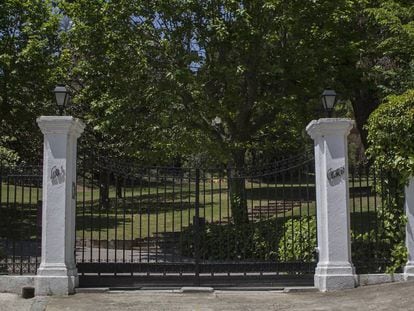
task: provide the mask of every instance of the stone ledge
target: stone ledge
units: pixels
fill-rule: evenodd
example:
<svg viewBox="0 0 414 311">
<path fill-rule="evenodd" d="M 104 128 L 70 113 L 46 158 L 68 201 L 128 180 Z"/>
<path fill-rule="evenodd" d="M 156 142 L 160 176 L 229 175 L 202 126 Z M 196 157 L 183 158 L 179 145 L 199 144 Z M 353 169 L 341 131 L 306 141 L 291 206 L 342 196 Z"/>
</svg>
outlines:
<svg viewBox="0 0 414 311">
<path fill-rule="evenodd" d="M 285 289 L 284 287 L 283 293 L 293 293 L 310 292 L 318 292 L 318 289 L 315 287 L 286 287 Z"/>
<path fill-rule="evenodd" d="M 22 288 L 26 286 L 29 286 L 34 287 L 35 280 L 36 276 L 34 275 L 12 275 L 14 276 L 6 275 L 0 275 L 0 292 L 11 293 L 13 293 L 21 295 Z"/>
<path fill-rule="evenodd" d="M 182 293 L 213 293 L 214 291 L 215 290 L 211 287 L 182 287 L 181 290 Z"/>
<path fill-rule="evenodd" d="M 364 274 L 356 275 L 356 282 L 358 286 L 363 286 L 381 284 L 385 283 L 400 282 L 404 281 L 404 275 L 401 273 L 398 273 L 394 274 Z"/>
</svg>

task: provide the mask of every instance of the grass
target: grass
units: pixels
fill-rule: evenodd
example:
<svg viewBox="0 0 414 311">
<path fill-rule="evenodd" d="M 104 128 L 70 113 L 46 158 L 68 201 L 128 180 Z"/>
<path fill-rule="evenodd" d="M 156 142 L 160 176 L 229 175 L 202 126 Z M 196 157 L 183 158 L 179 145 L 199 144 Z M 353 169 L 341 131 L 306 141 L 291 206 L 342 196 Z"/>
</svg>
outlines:
<svg viewBox="0 0 414 311">
<path fill-rule="evenodd" d="M 116 197 L 116 190 L 113 186 L 109 190 L 109 207 L 105 208 L 100 201 L 98 188 L 80 184 L 77 188 L 77 238 L 97 239 L 133 239 L 153 236 L 159 232 L 165 232 L 178 231 L 192 223 L 195 212 L 195 183 L 187 183 L 182 185 L 165 183 L 156 185 L 126 187 L 122 189 L 122 198 Z M 311 215 L 315 215 L 314 185 L 297 184 L 293 183 L 286 185 L 259 182 L 255 181 L 246 181 L 246 195 L 248 207 L 260 206 L 264 209 L 270 202 L 284 200 L 288 204 L 292 201 L 302 201 L 302 205 L 284 213 L 277 214 L 276 217 L 283 218 Z M 231 214 L 229 207 L 227 188 L 227 182 L 216 182 L 200 183 L 199 210 L 199 215 L 209 222 L 227 221 Z M 34 186 L 18 186 L 1 184 L 1 205 L 23 210 L 21 217 L 29 217 L 35 222 L 37 210 L 37 201 L 41 199 L 41 189 Z M 359 198 L 358 194 L 361 190 L 356 184 L 354 189 L 351 184 L 350 208 L 354 218 L 361 213 L 373 211 L 375 204 L 381 205 L 381 199 L 374 196 Z M 264 213 L 262 218 L 266 218 L 270 215 Z"/>
</svg>

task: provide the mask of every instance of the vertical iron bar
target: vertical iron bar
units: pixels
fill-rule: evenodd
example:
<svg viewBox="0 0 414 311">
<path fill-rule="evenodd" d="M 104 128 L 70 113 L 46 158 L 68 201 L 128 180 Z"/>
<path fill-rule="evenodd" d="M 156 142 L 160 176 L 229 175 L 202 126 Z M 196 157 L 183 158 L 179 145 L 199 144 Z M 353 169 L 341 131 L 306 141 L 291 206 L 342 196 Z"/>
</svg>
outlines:
<svg viewBox="0 0 414 311">
<path fill-rule="evenodd" d="M 32 192 L 33 184 L 35 181 L 35 174 L 37 174 L 37 172 L 33 172 L 33 177 L 32 175 L 29 179 L 29 183 L 28 187 L 29 195 L 28 201 L 29 201 L 28 209 L 29 219 L 28 238 L 30 242 L 30 249 L 32 249 L 33 236 L 33 232 L 32 228 L 34 224 L 34 220 L 36 219 L 37 221 L 37 217 L 33 217 L 34 215 L 34 211 L 38 212 L 37 211 L 37 204 L 36 206 L 36 210 L 33 210 L 33 206 L 34 206 L 32 198 Z M 28 273 L 30 274 L 31 270 L 32 258 L 31 252 L 29 252 L 28 257 Z M 1 180 L 0 182 L 0 194 L 1 192 Z M 1 208 L 1 198 L 0 200 L 0 210 Z M 1 175 L 1 170 L 0 173 Z"/>
<path fill-rule="evenodd" d="M 207 171 L 203 170 L 203 175 L 202 179 L 203 183 L 203 216 L 205 220 L 206 218 L 206 175 L 205 177 L 206 172 Z"/>
<path fill-rule="evenodd" d="M 282 198 L 283 216 L 283 221 L 286 221 L 286 203 L 285 188 L 285 184 L 286 180 L 285 175 L 285 171 L 283 171 L 282 174 Z M 284 253 L 283 255 L 285 262 L 287 257 L 286 250 L 287 250 L 286 243 L 286 230 L 283 230 L 284 251 Z"/>
<path fill-rule="evenodd" d="M 151 240 L 150 233 L 150 226 L 151 208 L 150 210 L 151 204 L 151 169 L 148 169 L 148 187 L 147 192 L 148 196 L 147 203 L 147 261 L 149 264 L 150 260 L 150 238 Z M 149 271 L 147 271 L 148 276 L 149 275 Z"/>
<path fill-rule="evenodd" d="M 164 193 L 163 200 L 164 220 L 164 242 L 164 248 L 169 249 L 174 238 L 174 234 L 172 232 L 170 237 L 167 236 L 167 205 L 168 207 L 167 200 L 167 178 L 166 173 L 165 171 L 163 175 L 164 183 Z M 168 252 L 164 251 L 164 263 L 168 262 L 167 261 L 167 253 Z"/>
<path fill-rule="evenodd" d="M 302 172 L 303 166 L 301 166 L 297 168 L 298 170 L 298 178 L 297 183 L 299 198 L 299 232 L 300 240 L 299 238 L 300 248 L 300 253 L 303 254 L 303 245 L 302 240 L 303 242 L 302 235 L 303 237 L 302 232 Z M 299 258 L 300 261 L 303 262 L 303 258 Z"/>
<path fill-rule="evenodd" d="M 231 166 L 227 171 L 227 216 L 228 222 L 227 226 L 231 225 L 230 219 L 231 199 L 232 193 L 231 184 L 233 181 L 233 174 Z M 230 248 L 229 250 L 230 244 L 230 230 L 227 230 L 226 240 L 227 238 L 226 261 L 228 262 L 230 259 Z M 230 276 L 230 272 L 228 268 L 227 275 Z"/>
<path fill-rule="evenodd" d="M 16 218 L 17 214 L 17 178 L 15 175 L 13 178 L 14 189 L 13 202 L 13 213 Z M 16 273 L 15 269 L 16 267 L 16 237 L 14 234 L 12 242 L 13 248 L 13 253 L 12 257 L 13 261 L 13 273 Z M 15 232 L 18 231 L 17 228 L 13 228 L 14 233 Z"/>
<path fill-rule="evenodd" d="M 20 229 L 21 235 L 19 243 L 20 243 L 20 269 L 19 274 L 22 275 L 23 273 L 23 263 L 24 259 L 23 252 L 23 243 L 22 239 L 25 238 L 24 226 L 22 224 L 20 227 Z M 24 215 L 25 217 L 24 208 L 24 186 L 25 180 L 26 182 L 25 176 L 22 176 L 20 180 L 21 182 L 21 200 L 20 217 L 21 224 L 25 223 L 24 222 Z M 22 173 L 25 174 L 25 172 Z"/>
<path fill-rule="evenodd" d="M 130 239 L 131 243 L 130 250 L 130 262 L 133 263 L 134 261 L 134 249 L 135 245 L 134 240 L 134 218 L 135 200 L 134 196 L 135 182 L 135 176 L 133 175 L 129 177 L 129 185 L 131 189 L 130 205 L 131 229 Z M 133 275 L 133 271 L 131 271 L 131 276 Z"/>
<path fill-rule="evenodd" d="M 9 218 L 11 216 L 10 199 L 10 177 L 11 176 L 7 175 L 6 190 L 6 214 Z M 11 231 L 10 226 L 10 222 L 6 222 L 8 223 L 6 224 L 8 235 L 7 233 L 6 246 L 7 251 L 6 254 L 6 263 L 7 269 L 9 266 L 9 241 L 11 237 L 10 236 Z"/>
<path fill-rule="evenodd" d="M 171 228 L 174 235 L 174 237 L 176 233 L 175 222 L 175 214 L 176 210 L 175 203 L 175 178 L 176 170 L 174 167 L 173 171 L 172 180 L 172 196 L 171 194 L 172 200 L 172 218 L 171 222 L 172 222 Z M 177 245 L 176 246 L 177 242 L 175 238 L 174 241 L 172 256 L 172 262 L 174 262 L 176 261 L 175 254 L 177 252 L 175 252 Z"/>
<path fill-rule="evenodd" d="M 377 174 L 375 168 L 373 170 L 373 184 L 372 188 L 374 193 L 374 212 L 375 218 L 374 216 L 375 222 L 375 239 L 376 243 L 375 247 L 377 252 L 379 251 L 379 245 L 378 226 L 378 220 L 377 195 Z M 376 258 L 377 260 L 379 259 L 377 258 Z"/>
<path fill-rule="evenodd" d="M 142 170 L 142 175 L 140 176 L 139 187 L 139 202 L 138 200 L 139 208 L 139 262 L 141 265 L 142 261 L 142 248 L 143 244 L 142 235 L 142 224 L 143 204 L 143 186 L 144 170 Z"/>
<path fill-rule="evenodd" d="M 82 247 L 81 262 L 84 263 L 85 261 L 85 243 L 86 235 L 85 237 L 86 225 L 86 200 L 85 196 L 86 190 L 86 172 L 85 174 L 86 168 L 86 161 L 85 150 L 83 153 L 83 161 L 82 182 L 82 188 L 83 192 L 82 197 Z"/>
<path fill-rule="evenodd" d="M 98 170 L 97 175 L 99 187 L 98 188 L 98 239 L 98 262 L 101 262 L 101 229 L 102 225 L 101 221 L 102 205 L 103 204 L 102 199 L 102 192 L 101 194 L 102 186 L 102 179 L 103 181 L 102 171 L 101 160 L 99 152 L 98 153 L 97 162 Z"/>
<path fill-rule="evenodd" d="M 122 204 L 123 214 L 123 218 L 122 223 L 123 221 L 122 227 L 123 233 L 123 241 L 122 258 L 122 262 L 125 263 L 126 247 L 126 196 L 125 198 L 126 193 L 125 191 L 126 185 L 126 180 L 127 176 L 125 175 L 124 174 L 121 178 L 122 182 L 122 187 L 120 191 L 120 193 L 122 196 Z"/>
<path fill-rule="evenodd" d="M 214 217 L 214 170 L 212 169 L 210 173 L 210 200 L 211 200 L 210 204 L 211 208 L 211 223 L 213 224 L 215 222 Z"/>
<path fill-rule="evenodd" d="M 115 199 L 114 203 L 115 205 L 115 214 L 114 233 L 114 262 L 117 263 L 118 247 L 118 197 L 117 192 L 119 180 L 117 179 L 119 179 L 117 173 L 119 172 L 112 172 L 113 174 L 115 185 L 114 193 Z M 116 269 L 114 273 L 116 276 L 117 274 Z"/>
<path fill-rule="evenodd" d="M 277 174 L 278 176 L 277 167 L 275 164 L 274 181 L 274 188 L 275 208 L 275 232 L 278 232 L 279 220 L 278 216 L 279 212 L 279 208 L 278 204 L 279 200 L 278 195 L 278 179 Z M 277 255 L 276 253 L 277 258 L 276 259 L 278 263 L 280 260 L 280 256 L 279 252 L 280 252 L 277 241 L 277 239 L 275 239 L 275 243 L 272 245 L 275 250 L 277 250 Z M 279 267 L 277 264 L 277 275 L 280 272 L 278 268 Z"/>
<path fill-rule="evenodd" d="M 41 237 L 42 217 L 42 200 L 39 200 L 40 194 L 40 190 L 42 183 L 42 178 L 40 175 L 40 178 L 37 178 L 36 189 L 36 200 L 38 204 L 38 214 L 40 211 L 40 217 L 39 215 L 40 220 L 39 223 L 40 225 L 36 227 L 36 253 L 35 262 L 36 266 L 35 269 L 35 273 L 37 273 L 38 264 L 38 249 L 40 249 L 41 241 Z"/>
<path fill-rule="evenodd" d="M 200 175 L 200 169 L 196 167 L 195 178 L 195 217 L 194 221 L 195 235 L 194 247 L 195 253 L 195 282 L 198 286 L 200 282 L 199 275 L 200 269 L 199 271 L 200 255 L 199 249 L 200 247 L 200 236 L 199 215 L 199 207 Z"/>
<path fill-rule="evenodd" d="M 90 214 L 90 262 L 93 262 L 93 236 L 94 228 L 93 215 L 94 193 L 94 166 L 95 162 L 94 153 L 92 153 L 91 169 L 91 195 Z"/>
<path fill-rule="evenodd" d="M 372 245 L 371 241 L 372 239 L 371 232 L 371 226 L 370 221 L 371 223 L 370 206 L 370 199 L 371 195 L 370 186 L 370 179 L 369 168 L 368 163 L 366 163 L 364 172 L 366 176 L 366 193 L 367 207 L 366 216 L 367 214 L 366 220 L 367 218 L 367 225 L 369 244 L 369 253 L 372 257 L 373 253 Z"/>
<path fill-rule="evenodd" d="M 294 196 L 294 186 L 293 181 L 294 177 L 293 173 L 293 169 L 290 169 L 289 171 L 290 185 L 291 190 L 290 188 L 291 212 L 291 220 L 292 218 L 291 225 L 291 236 L 294 237 L 295 237 L 294 226 L 294 221 L 293 223 L 294 215 L 294 203 L 295 205 Z M 295 246 L 295 240 L 296 239 L 292 238 L 292 253 L 295 254 L 294 248 Z M 295 255 L 295 260 L 297 260 L 296 256 Z"/>
<path fill-rule="evenodd" d="M 180 232 L 182 233 L 183 231 L 183 177 L 184 171 L 181 167 L 180 172 Z M 181 234 L 180 235 L 180 255 L 179 259 L 180 263 L 182 262 L 183 244 L 183 237 L 182 239 L 183 234 Z M 180 277 L 182 274 L 182 270 L 180 267 Z"/>
<path fill-rule="evenodd" d="M 159 218 L 159 213 L 158 213 L 160 201 L 159 203 L 159 169 L 157 166 L 156 171 L 156 205 L 155 210 L 156 216 L 155 214 L 156 219 L 155 224 L 156 228 L 155 229 L 155 244 L 156 242 L 155 251 L 155 262 L 158 262 L 158 257 L 159 237 L 159 230 L 158 226 Z"/>
<path fill-rule="evenodd" d="M 359 207 L 360 221 L 361 233 L 364 233 L 364 229 L 363 214 L 363 202 L 362 183 L 362 175 L 363 169 L 362 164 L 360 164 L 358 169 L 359 181 Z"/>
<path fill-rule="evenodd" d="M 103 181 L 105 184 L 104 186 L 105 192 L 108 191 L 108 193 L 105 193 L 105 198 L 106 218 L 106 262 L 109 262 L 109 226 L 110 222 L 109 221 L 110 203 L 109 199 L 110 183 L 110 172 L 108 167 L 105 167 L 105 174 L 106 172 L 105 180 Z M 108 166 L 106 162 L 105 164 L 107 166 Z"/>
</svg>

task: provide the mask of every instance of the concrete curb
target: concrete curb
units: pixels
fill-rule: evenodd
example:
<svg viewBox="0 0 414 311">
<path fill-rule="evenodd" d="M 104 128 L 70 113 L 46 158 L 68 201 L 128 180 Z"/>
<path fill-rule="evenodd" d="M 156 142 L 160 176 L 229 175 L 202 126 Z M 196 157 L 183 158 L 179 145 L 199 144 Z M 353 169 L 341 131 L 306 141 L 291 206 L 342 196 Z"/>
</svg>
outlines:
<svg viewBox="0 0 414 311">
<path fill-rule="evenodd" d="M 34 287 L 35 283 L 35 280 L 36 276 L 32 275 L 1 275 L 0 278 L 0 292 L 14 293 L 20 295 L 21 295 L 22 289 L 23 287 L 27 286 Z M 35 294 L 36 296 L 36 291 Z"/>
<path fill-rule="evenodd" d="M 212 293 L 214 292 L 214 288 L 210 287 L 182 287 L 180 291 L 182 293 Z"/>
<path fill-rule="evenodd" d="M 104 293 L 109 292 L 109 288 L 76 288 L 75 291 L 75 293 Z"/>
<path fill-rule="evenodd" d="M 319 290 L 315 287 L 287 287 L 283 289 L 283 293 L 293 293 L 310 292 L 318 292 Z"/>
</svg>

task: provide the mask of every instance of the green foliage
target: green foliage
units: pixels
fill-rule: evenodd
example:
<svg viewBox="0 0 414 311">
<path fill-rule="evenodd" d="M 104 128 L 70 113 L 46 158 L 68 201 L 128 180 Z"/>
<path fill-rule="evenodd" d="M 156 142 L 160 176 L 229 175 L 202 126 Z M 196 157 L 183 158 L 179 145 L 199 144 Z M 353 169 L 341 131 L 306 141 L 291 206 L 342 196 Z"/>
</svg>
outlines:
<svg viewBox="0 0 414 311">
<path fill-rule="evenodd" d="M 405 263 L 407 262 L 407 253 L 405 243 L 405 230 L 406 218 L 404 208 L 404 188 L 401 182 L 402 178 L 400 175 L 398 181 L 391 178 L 387 179 L 388 184 L 382 187 L 382 193 L 387 199 L 379 212 L 378 219 L 381 224 L 379 230 L 380 235 L 384 241 L 385 240 L 388 245 L 384 249 L 390 254 L 387 255 L 389 263 L 386 270 L 389 273 L 400 271 Z"/>
<path fill-rule="evenodd" d="M 159 1 L 153 2 L 125 1 L 61 1 L 59 5 L 74 23 L 64 36 L 64 50 L 62 54 L 70 70 L 70 78 L 78 88 L 75 100 L 77 110 L 96 131 L 96 141 L 110 150 L 145 161 L 166 161 L 175 157 L 189 158 L 202 153 L 217 162 L 237 162 L 235 154 L 254 152 L 271 161 L 274 155 L 297 151 L 308 137 L 302 133 L 304 127 L 312 116 L 326 77 L 330 77 L 332 72 L 325 70 L 327 65 L 337 53 L 331 52 L 334 29 L 344 22 L 349 3 L 316 3 L 296 0 L 285 3 L 278 1 L 225 1 L 211 2 L 189 1 Z M 215 124 L 211 121 L 220 116 L 221 123 Z"/>
<path fill-rule="evenodd" d="M 400 95 L 393 95 L 388 97 L 370 117 L 367 127 L 370 146 L 367 152 L 368 156 L 375 161 L 376 168 L 381 174 L 385 175 L 385 184 L 380 186 L 378 191 L 383 197 L 387 198 L 384 203 L 381 216 L 384 221 L 384 225 L 383 232 L 389 242 L 391 264 L 388 268 L 389 271 L 395 271 L 400 268 L 403 263 L 406 259 L 406 253 L 404 245 L 405 230 L 404 232 L 405 218 L 403 206 L 404 202 L 404 187 L 414 172 L 414 140 L 412 134 L 414 130 L 414 90 L 410 90 Z"/>
<path fill-rule="evenodd" d="M 304 217 L 300 219 L 289 219 L 283 226 L 284 233 L 279 242 L 279 249 L 278 253 L 280 261 L 298 261 L 311 262 L 315 261 L 315 249 L 317 245 L 316 217 Z"/>
<path fill-rule="evenodd" d="M 52 97 L 53 86 L 56 82 L 55 71 L 58 64 L 59 55 L 58 50 L 58 38 L 59 18 L 57 14 L 52 13 L 52 1 L 34 0 L 5 0 L 0 2 L 0 142 L 1 154 L 5 154 L 9 158 L 17 155 L 25 159 L 33 159 L 37 161 L 41 148 L 41 134 L 35 121 L 37 116 L 53 111 L 50 104 Z"/>
<path fill-rule="evenodd" d="M 11 165 L 16 164 L 19 159 L 19 157 L 16 152 L 4 146 L 5 144 L 6 146 L 5 141 L 7 141 L 7 137 L 0 137 L 0 166 L 6 167 Z"/>
<path fill-rule="evenodd" d="M 377 166 L 390 173 L 396 176 L 401 183 L 405 184 L 410 176 L 414 174 L 414 138 L 413 134 L 414 130 L 414 89 L 408 91 L 401 95 L 397 95 L 389 96 L 386 100 L 370 117 L 367 127 L 369 134 L 368 138 L 370 146 L 367 152 L 369 156 L 374 159 Z"/>
<path fill-rule="evenodd" d="M 207 224 L 200 231 L 200 251 L 201 257 L 210 260 L 237 260 L 241 259 L 248 260 L 269 260 L 285 262 L 292 262 L 296 261 L 305 262 L 315 262 L 316 234 L 316 222 L 315 217 L 305 217 L 300 219 L 290 219 L 285 222 L 283 220 L 274 218 L 269 220 L 245 224 L 243 226 L 231 224 Z M 183 255 L 194 257 L 194 227 L 190 226 L 184 230 L 182 237 L 183 247 Z"/>
<path fill-rule="evenodd" d="M 0 246 L 0 274 L 7 274 L 8 271 L 7 267 L 7 263 L 3 262 L 3 259 L 7 258 L 6 257 L 6 255 L 3 249 Z"/>
<path fill-rule="evenodd" d="M 277 220 L 274 219 L 255 223 L 244 224 L 243 226 L 231 224 L 206 223 L 204 227 L 200 228 L 200 257 L 210 260 L 237 260 L 241 259 L 248 260 L 277 260 L 277 245 L 280 234 L 280 226 L 277 226 Z M 194 257 L 194 241 L 195 235 L 194 226 L 192 225 L 184 230 L 182 234 L 183 255 Z"/>
<path fill-rule="evenodd" d="M 352 259 L 358 270 L 357 273 L 390 273 L 401 272 L 402 268 L 407 260 L 407 254 L 405 244 L 405 240 L 401 238 L 401 229 L 389 228 L 390 221 L 385 217 L 384 222 L 385 226 L 382 226 L 381 214 L 376 216 L 378 225 L 377 231 L 373 230 L 364 233 L 352 232 Z"/>
</svg>

